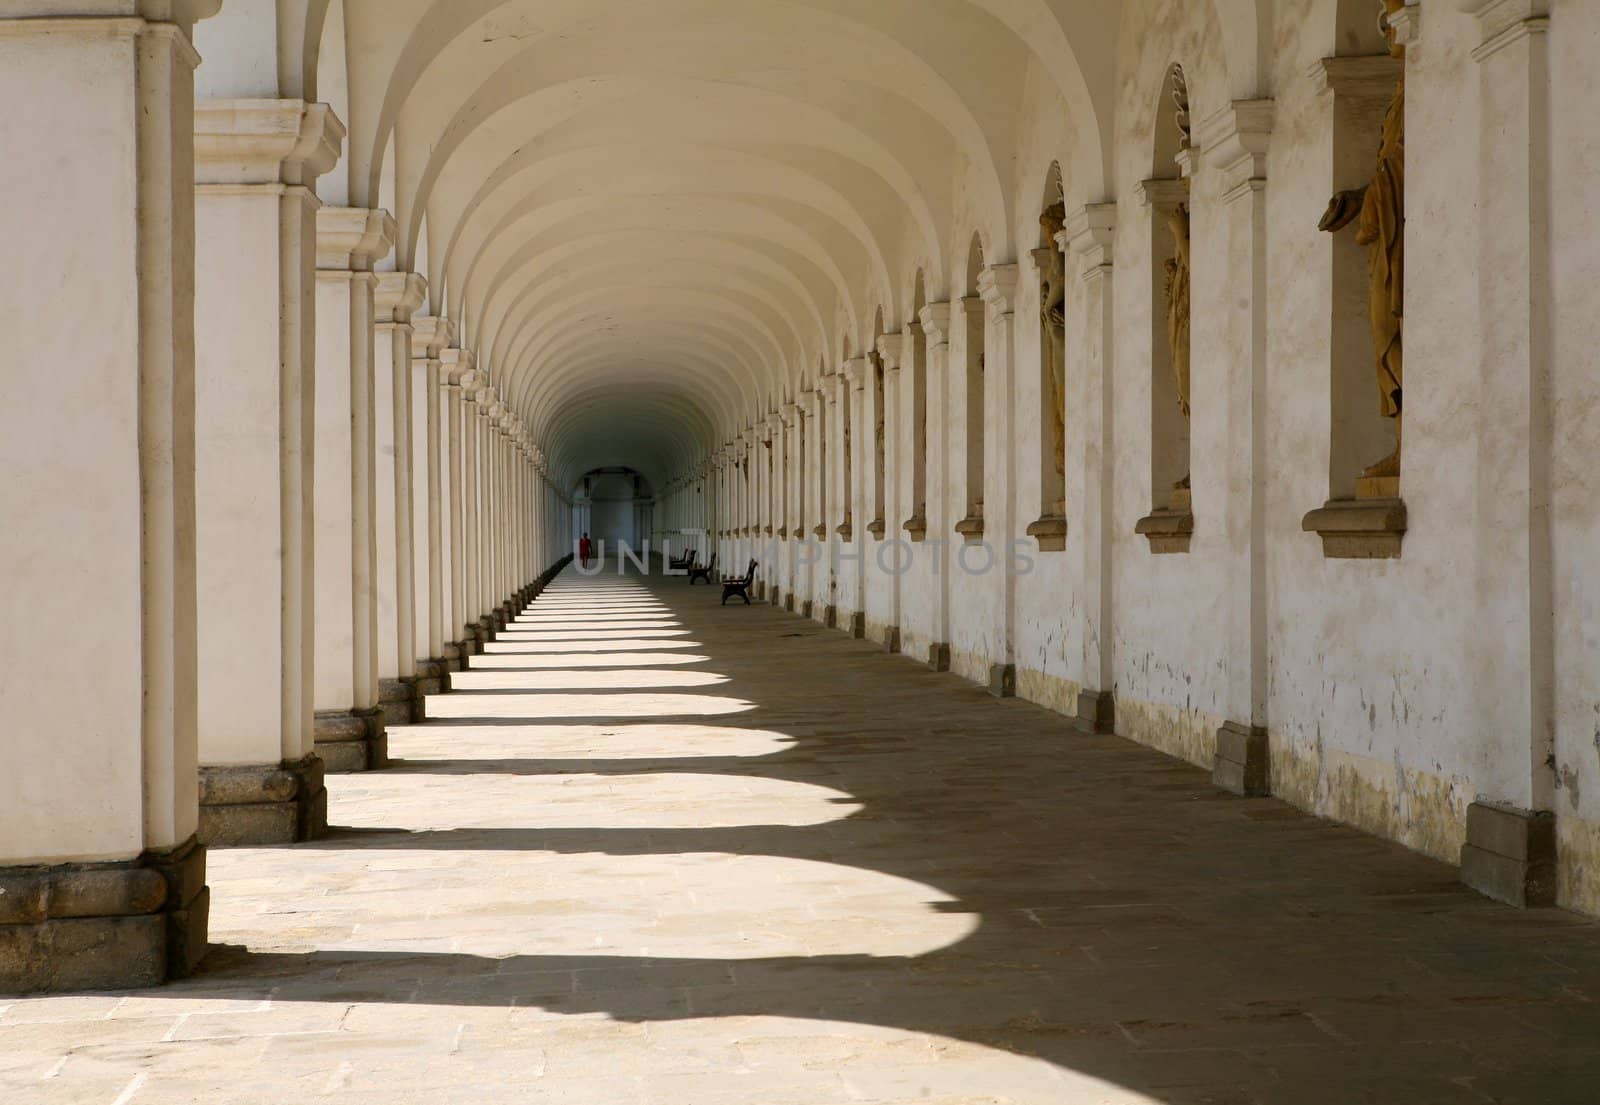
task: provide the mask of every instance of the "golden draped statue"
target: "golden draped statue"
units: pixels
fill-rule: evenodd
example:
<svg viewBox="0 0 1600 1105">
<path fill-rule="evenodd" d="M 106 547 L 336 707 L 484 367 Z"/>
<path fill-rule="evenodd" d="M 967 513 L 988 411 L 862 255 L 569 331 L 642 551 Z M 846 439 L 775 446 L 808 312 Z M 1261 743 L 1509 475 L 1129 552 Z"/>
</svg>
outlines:
<svg viewBox="0 0 1600 1105">
<path fill-rule="evenodd" d="M 1356 242 L 1368 248 L 1369 304 L 1381 413 L 1396 420 L 1396 447 L 1393 454 L 1364 471 L 1363 477 L 1396 477 L 1400 476 L 1403 366 L 1403 342 L 1405 130 L 1405 78 L 1403 73 L 1385 118 L 1376 171 L 1371 182 L 1364 188 L 1341 192 L 1332 198 L 1318 228 L 1334 233 L 1357 221 Z M 1397 42 L 1387 17 L 1402 9 L 1405 0 L 1384 0 L 1384 31 L 1393 56 L 1404 59 L 1404 47 Z"/>
<path fill-rule="evenodd" d="M 1044 246 L 1048 251 L 1048 261 L 1041 270 L 1041 297 L 1040 312 L 1044 351 L 1049 366 L 1050 396 L 1054 446 L 1053 457 L 1057 475 L 1065 477 L 1065 270 L 1064 259 L 1056 243 L 1056 237 L 1064 228 L 1065 210 L 1064 203 L 1058 203 L 1046 209 L 1039 218 Z"/>
</svg>

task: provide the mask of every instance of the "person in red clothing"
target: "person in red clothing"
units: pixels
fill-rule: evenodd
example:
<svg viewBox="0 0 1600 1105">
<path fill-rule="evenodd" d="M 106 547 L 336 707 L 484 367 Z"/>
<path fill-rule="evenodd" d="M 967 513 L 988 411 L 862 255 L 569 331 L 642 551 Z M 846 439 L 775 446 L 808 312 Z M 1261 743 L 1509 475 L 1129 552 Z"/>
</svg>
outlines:
<svg viewBox="0 0 1600 1105">
<path fill-rule="evenodd" d="M 582 567 L 586 569 L 589 565 L 590 560 L 593 554 L 593 547 L 589 535 L 585 532 L 582 536 L 579 545 L 579 551 Z"/>
</svg>

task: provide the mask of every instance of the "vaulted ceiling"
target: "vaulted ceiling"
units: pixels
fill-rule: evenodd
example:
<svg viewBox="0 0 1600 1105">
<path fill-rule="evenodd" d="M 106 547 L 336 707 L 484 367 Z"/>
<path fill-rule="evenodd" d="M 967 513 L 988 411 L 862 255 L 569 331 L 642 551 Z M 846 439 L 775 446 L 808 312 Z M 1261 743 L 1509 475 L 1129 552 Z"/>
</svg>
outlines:
<svg viewBox="0 0 1600 1105">
<path fill-rule="evenodd" d="M 567 480 L 597 466 L 629 465 L 661 484 L 874 340 L 876 329 L 898 330 L 917 302 L 955 296 L 974 234 L 991 260 L 1012 260 L 1035 243 L 1018 239 L 1037 216 L 1039 150 L 1060 166 L 1070 202 L 1098 202 L 1110 196 L 1121 4 L 1083 0 L 279 0 L 232 0 L 197 33 L 203 54 L 212 25 L 258 17 L 278 41 L 281 92 L 331 103 L 349 128 L 344 162 L 318 186 L 325 203 L 390 209 L 399 237 L 392 265 L 427 277 L 431 313 L 446 314 Z M 1259 19 L 1218 19 L 1218 34 L 1251 71 Z M 1269 0 L 1207 0 L 1222 7 L 1250 9 Z"/>
</svg>

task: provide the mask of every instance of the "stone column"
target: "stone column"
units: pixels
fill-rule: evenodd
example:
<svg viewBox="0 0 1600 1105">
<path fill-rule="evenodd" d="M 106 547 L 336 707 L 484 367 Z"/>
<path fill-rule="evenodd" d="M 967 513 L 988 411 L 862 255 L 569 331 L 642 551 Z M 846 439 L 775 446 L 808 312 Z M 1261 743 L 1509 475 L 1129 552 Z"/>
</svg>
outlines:
<svg viewBox="0 0 1600 1105">
<path fill-rule="evenodd" d="M 845 507 L 845 520 L 838 532 L 844 542 L 853 546 L 853 553 L 860 558 L 866 555 L 865 545 L 866 525 L 872 521 L 872 514 L 866 502 L 865 488 L 870 484 L 872 431 L 864 419 L 866 385 L 873 370 L 871 357 L 863 356 L 846 362 L 841 387 L 841 445 L 848 440 L 848 449 L 841 449 L 842 502 Z M 866 630 L 866 566 L 863 559 L 855 559 L 849 580 L 851 611 L 848 630 L 853 638 L 864 639 Z"/>
<path fill-rule="evenodd" d="M 1080 599 L 1082 652 L 1076 724 L 1084 732 L 1112 732 L 1115 725 L 1114 685 L 1113 548 L 1115 531 L 1113 453 L 1115 358 L 1115 319 L 1112 268 L 1116 205 L 1098 203 L 1075 210 L 1057 240 L 1069 255 L 1066 272 L 1071 273 L 1075 259 L 1083 286 L 1081 317 L 1068 325 L 1067 376 L 1071 419 L 1068 441 L 1068 464 L 1076 469 L 1077 496 L 1068 505 L 1066 530 L 1077 534 L 1073 541 Z"/>
<path fill-rule="evenodd" d="M 1012 569 L 1012 541 L 1018 537 L 1017 471 L 1015 359 L 1015 307 L 1019 268 L 1016 264 L 992 265 L 979 274 L 979 291 L 986 308 L 985 419 L 985 535 L 993 547 L 995 567 L 986 587 L 1001 654 L 990 661 L 989 690 L 996 697 L 1015 696 L 1016 672 L 1014 647 L 1018 577 Z"/>
<path fill-rule="evenodd" d="M 375 301 L 378 333 L 376 408 L 378 431 L 378 524 L 379 698 L 386 725 L 406 724 L 419 720 L 416 681 L 414 531 L 412 420 L 412 314 L 421 306 L 427 289 L 424 279 L 413 273 L 386 272 L 379 275 Z"/>
<path fill-rule="evenodd" d="M 949 301 L 925 305 L 919 315 L 926 342 L 927 401 L 927 430 L 926 455 L 928 459 L 926 531 L 940 535 L 936 541 L 927 543 L 922 558 L 928 566 L 915 569 L 921 574 L 932 573 L 934 640 L 929 646 L 928 665 L 938 672 L 950 669 L 950 560 L 948 535 L 953 529 L 957 515 L 964 505 L 954 502 L 950 476 L 950 431 L 951 389 L 965 386 L 965 377 L 952 381 L 949 370 L 949 345 L 952 310 Z"/>
<path fill-rule="evenodd" d="M 1485 322 L 1479 373 L 1483 416 L 1477 426 L 1482 457 L 1495 458 L 1479 465 L 1478 532 L 1491 535 L 1494 553 L 1477 557 L 1481 622 L 1501 628 L 1482 643 L 1478 669 L 1504 680 L 1493 715 L 1473 719 L 1482 732 L 1504 734 L 1503 752 L 1472 779 L 1478 798 L 1468 809 L 1466 840 L 1461 853 L 1461 881 L 1481 893 L 1519 907 L 1555 904 L 1558 894 L 1555 766 L 1568 758 L 1558 746 L 1557 610 L 1566 605 L 1581 620 L 1569 591 L 1558 588 L 1556 574 L 1557 488 L 1558 452 L 1554 398 L 1559 392 L 1555 364 L 1552 211 L 1553 168 L 1549 0 L 1457 0 L 1456 7 L 1477 17 L 1479 46 L 1471 53 L 1479 74 L 1477 157 L 1478 314 Z M 1395 23 L 1409 60 L 1418 56 L 1418 14 L 1411 8 Z M 1439 145 L 1464 136 L 1418 134 L 1411 156 L 1427 157 Z M 1584 731 L 1573 726 L 1569 739 L 1580 755 L 1590 752 Z M 1592 697 L 1593 680 L 1577 698 Z"/>
<path fill-rule="evenodd" d="M 0 236 L 7 260 L 0 277 L 5 302 L 26 324 L 13 328 L 0 427 L 6 458 L 0 562 L 6 570 L 4 614 L 12 637 L 0 690 L 0 713 L 14 739 L 41 754 L 7 756 L 0 793 L 0 992 L 151 986 L 190 973 L 205 951 L 209 900 L 197 830 L 194 337 L 193 18 L 214 13 L 217 2 L 166 4 L 169 20 L 106 17 L 104 3 L 38 0 L 0 13 L 0 91 L 10 108 L 0 119 Z"/>
<path fill-rule="evenodd" d="M 416 612 L 417 693 L 419 707 L 425 702 L 425 695 L 442 693 L 446 676 L 443 555 L 443 432 L 441 402 L 442 351 L 455 340 L 454 325 L 448 319 L 428 316 L 413 318 L 412 357 L 413 535 Z"/>
<path fill-rule="evenodd" d="M 386 761 L 385 727 L 378 705 L 377 658 L 374 379 L 374 294 L 377 279 L 370 269 L 373 259 L 386 255 L 395 233 L 392 219 L 382 211 L 325 207 L 318 212 L 314 536 L 316 550 L 313 691 L 315 748 L 328 772 L 358 771 Z"/>
<path fill-rule="evenodd" d="M 1214 781 L 1235 793 L 1264 794 L 1269 788 L 1266 723 L 1265 476 L 1264 465 L 1267 357 L 1267 270 L 1266 155 L 1275 111 L 1272 101 L 1237 101 L 1201 123 L 1195 134 L 1211 168 L 1221 176 L 1222 210 L 1228 248 L 1225 273 L 1230 289 L 1226 348 L 1219 363 L 1228 366 L 1214 395 L 1225 433 L 1215 454 L 1223 457 L 1223 479 L 1206 484 L 1221 501 L 1219 521 L 1229 561 L 1226 570 L 1227 620 L 1221 628 L 1228 720 L 1218 732 Z"/>
<path fill-rule="evenodd" d="M 442 379 L 447 401 L 443 412 L 448 463 L 448 622 L 445 632 L 454 639 L 453 643 L 457 656 L 451 671 L 462 670 L 467 666 L 467 657 L 481 650 L 476 647 L 475 623 L 471 634 L 464 629 L 469 623 L 466 567 L 467 519 L 465 501 L 467 492 L 465 431 L 466 381 L 473 372 L 474 354 L 458 348 L 441 351 Z"/>
<path fill-rule="evenodd" d="M 912 335 L 907 332 L 879 336 L 877 349 L 884 368 L 884 508 L 883 527 L 877 536 L 899 548 L 902 540 L 899 530 L 899 520 L 905 518 L 901 432 L 902 416 L 901 365 L 906 355 Z M 902 572 L 900 559 L 887 549 L 886 555 L 889 572 L 885 581 L 890 593 L 889 620 L 884 633 L 884 647 L 886 652 L 897 653 L 901 650 Z"/>
<path fill-rule="evenodd" d="M 311 185 L 336 161 L 344 128 L 325 105 L 274 99 L 201 100 L 195 107 L 196 252 L 195 345 L 196 486 L 201 843 L 225 845 L 281 843 L 315 838 L 327 829 L 323 763 L 314 753 L 312 670 L 314 665 L 313 534 L 316 197 Z"/>
</svg>

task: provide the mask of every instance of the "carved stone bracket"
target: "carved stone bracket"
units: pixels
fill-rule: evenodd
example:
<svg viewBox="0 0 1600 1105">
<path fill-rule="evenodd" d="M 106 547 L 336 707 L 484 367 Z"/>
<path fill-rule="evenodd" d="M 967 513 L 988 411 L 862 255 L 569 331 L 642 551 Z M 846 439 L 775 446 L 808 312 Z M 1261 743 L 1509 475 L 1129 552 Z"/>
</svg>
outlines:
<svg viewBox="0 0 1600 1105">
<path fill-rule="evenodd" d="M 1068 528 L 1067 520 L 1063 515 L 1053 514 L 1046 514 L 1028 526 L 1026 532 L 1028 536 L 1035 538 L 1041 552 L 1054 552 L 1065 551 Z"/>
<path fill-rule="evenodd" d="M 1157 509 L 1136 523 L 1135 532 L 1146 537 L 1152 554 L 1160 555 L 1185 554 L 1189 553 L 1194 527 L 1194 517 L 1186 494 L 1175 491 L 1173 499 L 1166 508 Z"/>
<path fill-rule="evenodd" d="M 1398 498 L 1333 500 L 1320 509 L 1309 512 L 1302 521 L 1303 531 L 1317 533 L 1322 537 L 1325 557 L 1343 559 L 1376 559 L 1399 558 L 1407 523 L 1406 505 Z"/>
<path fill-rule="evenodd" d="M 1223 174 L 1223 200 L 1229 203 L 1250 191 L 1258 191 L 1265 186 L 1267 153 L 1275 116 L 1275 103 L 1271 100 L 1234 101 L 1202 122 L 1197 133 L 1198 142 L 1208 162 Z"/>
</svg>

